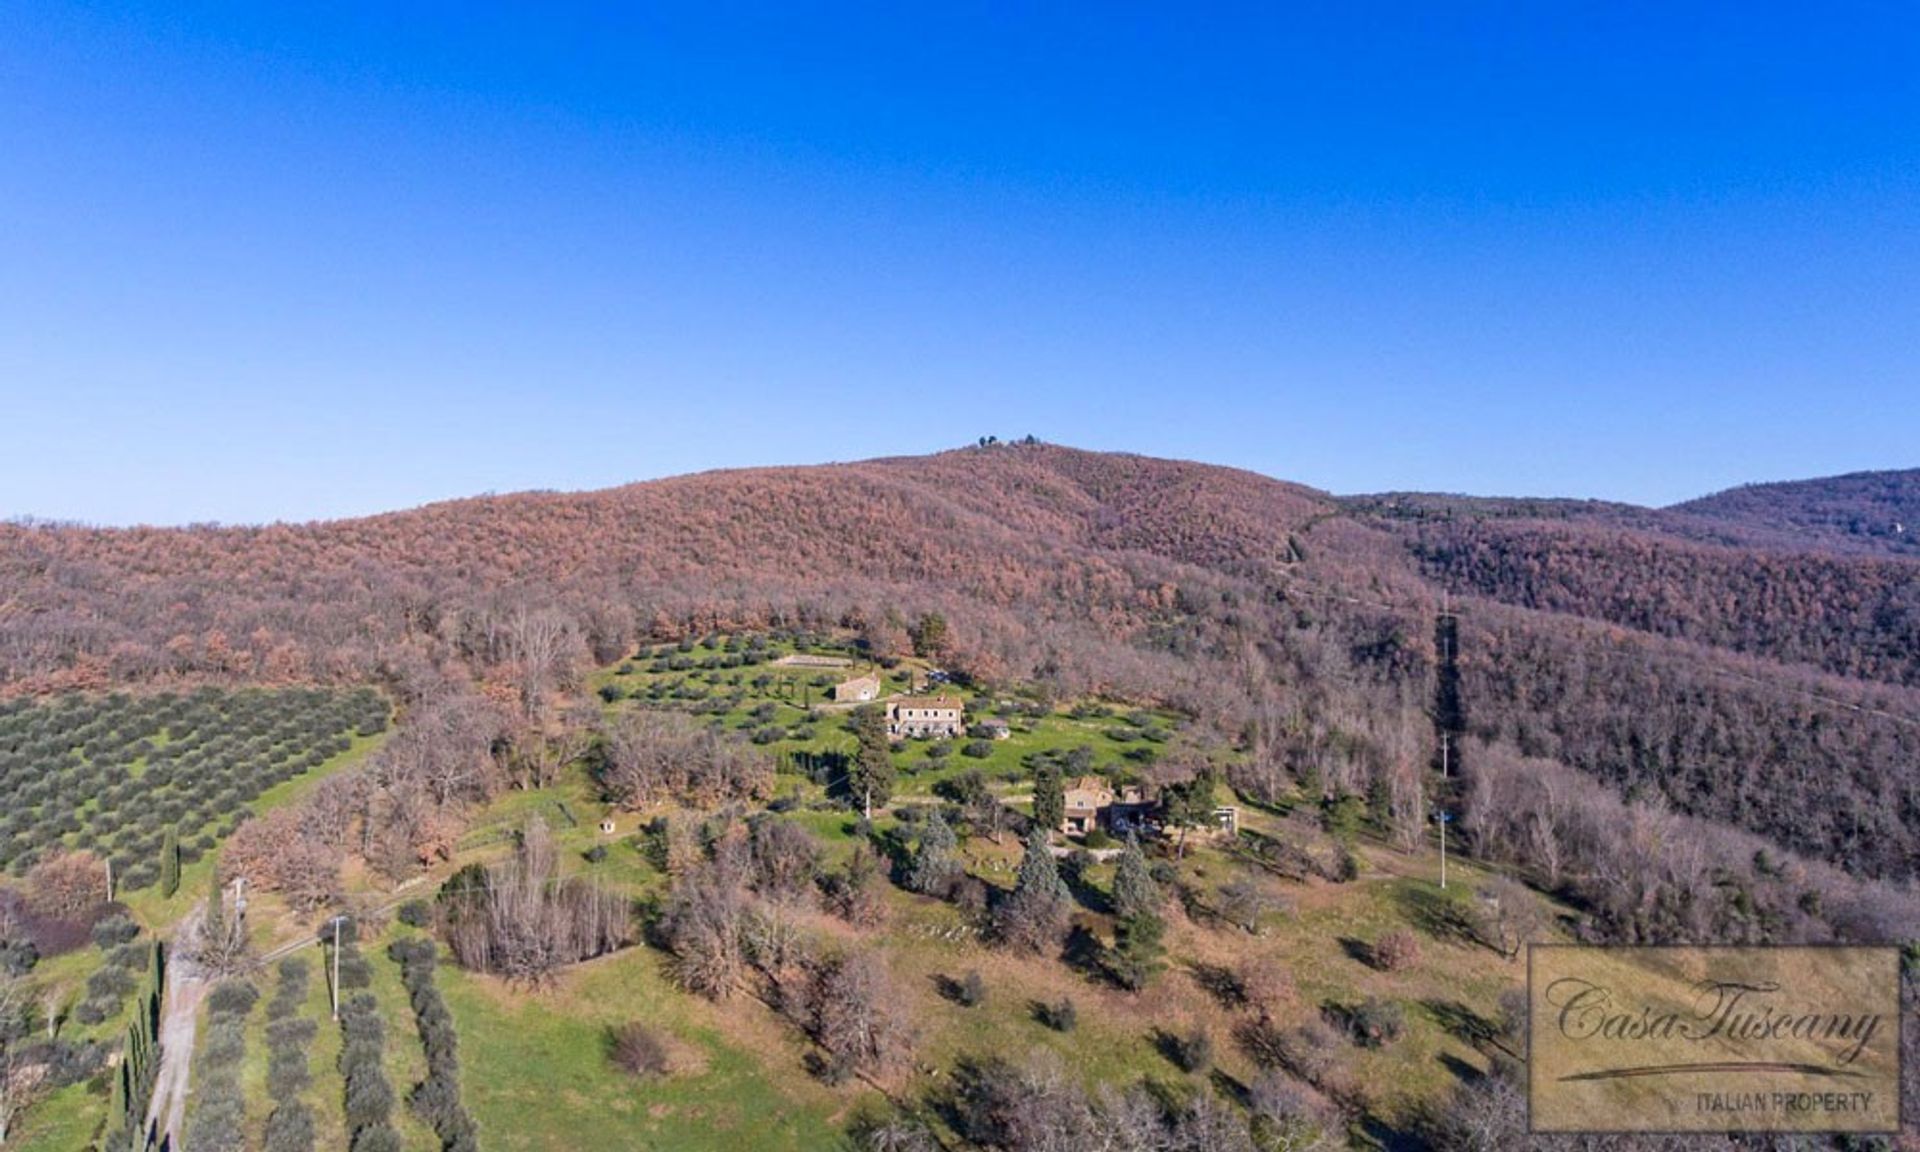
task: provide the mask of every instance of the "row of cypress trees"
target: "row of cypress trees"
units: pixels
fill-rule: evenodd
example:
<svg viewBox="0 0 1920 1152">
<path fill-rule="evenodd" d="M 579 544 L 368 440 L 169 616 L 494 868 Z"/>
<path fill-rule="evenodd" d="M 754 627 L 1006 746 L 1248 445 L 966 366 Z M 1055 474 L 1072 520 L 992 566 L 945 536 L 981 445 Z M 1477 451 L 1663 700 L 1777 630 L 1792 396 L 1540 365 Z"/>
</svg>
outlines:
<svg viewBox="0 0 1920 1152">
<path fill-rule="evenodd" d="M 157 940 L 152 945 L 145 978 L 123 1042 L 123 1059 L 113 1071 L 110 1108 L 99 1149 L 103 1152 L 145 1152 L 151 1143 L 145 1121 L 158 1072 L 160 1049 L 158 1033 L 165 982 L 165 952 Z"/>
</svg>

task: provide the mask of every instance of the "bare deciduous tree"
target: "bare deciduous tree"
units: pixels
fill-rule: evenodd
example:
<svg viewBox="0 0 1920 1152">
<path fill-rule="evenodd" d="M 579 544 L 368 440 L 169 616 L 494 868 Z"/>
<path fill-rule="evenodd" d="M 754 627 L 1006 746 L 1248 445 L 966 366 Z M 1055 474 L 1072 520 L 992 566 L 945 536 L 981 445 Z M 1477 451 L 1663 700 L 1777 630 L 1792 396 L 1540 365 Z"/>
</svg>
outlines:
<svg viewBox="0 0 1920 1152">
<path fill-rule="evenodd" d="M 900 996 L 881 957 L 865 952 L 845 955 L 820 966 L 813 1003 L 816 1039 L 827 1054 L 830 1074 L 846 1074 L 854 1072 L 885 1073 L 902 1065 L 911 1051 L 912 1033 L 899 1006 Z"/>
<path fill-rule="evenodd" d="M 522 606 L 515 609 L 505 622 L 504 638 L 508 657 L 514 666 L 516 687 L 523 719 L 537 726 L 545 720 L 549 697 L 557 685 L 571 677 L 573 668 L 570 658 L 580 642 L 567 618 L 554 609 L 532 609 Z"/>
<path fill-rule="evenodd" d="M 675 883 L 662 923 L 665 938 L 675 957 L 674 974 L 684 988 L 716 1000 L 730 997 L 745 971 L 743 930 L 747 901 L 737 884 L 718 867 L 708 864 L 691 869 Z"/>
<path fill-rule="evenodd" d="M 701 807 L 713 807 L 730 801 L 763 796 L 772 783 L 773 773 L 769 759 L 738 738 L 716 732 L 682 715 L 641 710 L 623 713 L 606 729 L 600 780 L 614 801 L 629 809 L 639 809 L 667 796 Z"/>
<path fill-rule="evenodd" d="M 558 876 L 558 855 L 544 821 L 535 816 L 526 826 L 514 857 L 486 870 L 484 885 L 462 889 L 447 913 L 449 946 L 462 966 L 526 983 L 540 983 L 552 978 L 562 967 L 620 948 L 631 938 L 631 914 L 625 898 L 591 881 Z"/>
<path fill-rule="evenodd" d="M 280 893 L 295 910 L 305 915 L 326 905 L 339 894 L 342 852 L 309 831 L 309 823 L 298 809 L 280 809 L 247 821 L 232 835 L 222 853 L 222 865 L 234 874 L 244 876 L 256 889 Z"/>
<path fill-rule="evenodd" d="M 47 915 L 66 918 L 76 917 L 107 900 L 107 876 L 105 863 L 90 851 L 58 852 L 48 857 L 29 871 L 26 880 L 28 899 L 37 910 Z"/>
</svg>

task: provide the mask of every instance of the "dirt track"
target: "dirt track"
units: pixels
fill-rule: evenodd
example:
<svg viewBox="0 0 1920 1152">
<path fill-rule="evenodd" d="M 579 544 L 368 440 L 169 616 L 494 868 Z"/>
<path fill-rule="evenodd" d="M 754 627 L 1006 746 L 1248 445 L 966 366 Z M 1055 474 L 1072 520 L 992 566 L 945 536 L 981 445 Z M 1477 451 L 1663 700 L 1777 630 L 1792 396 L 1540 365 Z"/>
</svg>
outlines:
<svg viewBox="0 0 1920 1152">
<path fill-rule="evenodd" d="M 198 1005 L 206 992 L 206 982 L 191 958 L 205 905 L 197 905 L 176 927 L 168 957 L 167 981 L 159 1030 L 160 1062 L 147 1119 L 148 1131 L 157 1131 L 156 1146 L 163 1149 L 179 1149 L 188 1093 Z"/>
</svg>

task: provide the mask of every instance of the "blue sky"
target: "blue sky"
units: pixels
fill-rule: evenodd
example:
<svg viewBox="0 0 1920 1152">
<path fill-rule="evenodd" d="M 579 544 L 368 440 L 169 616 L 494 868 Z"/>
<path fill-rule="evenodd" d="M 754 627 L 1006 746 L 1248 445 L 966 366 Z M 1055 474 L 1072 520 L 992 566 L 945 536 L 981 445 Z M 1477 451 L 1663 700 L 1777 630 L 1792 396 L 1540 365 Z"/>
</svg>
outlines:
<svg viewBox="0 0 1920 1152">
<path fill-rule="evenodd" d="M 1920 7 L 1738 4 L 1099 6 L 634 6 L 50 4 L 0 6 L 0 512 L 111 523 L 299 519 L 376 511 L 484 491 L 593 487 L 705 468 L 929 452 L 989 433 L 1229 463 L 1343 492 L 1412 488 L 1672 501 L 1735 483 L 1920 463 Z"/>
</svg>

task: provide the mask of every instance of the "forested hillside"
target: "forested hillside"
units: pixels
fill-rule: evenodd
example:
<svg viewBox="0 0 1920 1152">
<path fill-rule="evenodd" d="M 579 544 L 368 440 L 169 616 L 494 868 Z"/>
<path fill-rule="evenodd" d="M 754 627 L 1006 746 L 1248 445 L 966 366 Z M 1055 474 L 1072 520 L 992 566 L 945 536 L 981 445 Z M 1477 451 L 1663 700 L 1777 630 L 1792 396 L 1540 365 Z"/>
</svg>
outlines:
<svg viewBox="0 0 1920 1152">
<path fill-rule="evenodd" d="M 1920 552 L 1920 468 L 1900 471 L 1863 472 L 1813 480 L 1747 485 L 1673 506 L 1671 512 L 1690 518 L 1784 534 L 1809 545 L 1841 551 L 1878 552 L 1915 558 Z"/>
<path fill-rule="evenodd" d="M 1064 694 L 1105 691 L 1171 705 L 1197 717 L 1247 753 L 1235 771 L 1246 789 L 1307 775 L 1328 790 L 1387 794 L 1435 755 L 1436 617 L 1444 590 L 1460 612 L 1458 684 L 1464 695 L 1464 736 L 1564 763 L 1632 798 L 1656 797 L 1865 876 L 1909 877 L 1920 867 L 1915 718 L 1920 716 L 1920 585 L 1911 561 L 1768 546 L 1799 526 L 1756 519 L 1750 495 L 1674 512 L 1575 502 L 1482 501 L 1414 496 L 1341 500 L 1254 474 L 1194 464 L 1023 443 L 845 465 L 709 473 L 591 493 L 491 496 L 354 521 L 265 527 L 114 530 L 18 524 L 0 527 L 0 686 L 9 693 L 203 679 L 385 683 L 410 700 L 476 681 L 504 700 L 619 655 L 632 645 L 732 629 L 852 627 L 877 656 L 908 649 L 907 621 L 936 610 L 949 622 L 940 657 L 961 677 L 1038 679 Z"/>
</svg>

